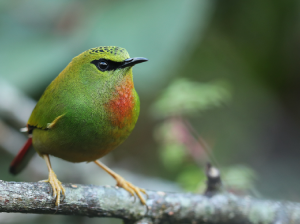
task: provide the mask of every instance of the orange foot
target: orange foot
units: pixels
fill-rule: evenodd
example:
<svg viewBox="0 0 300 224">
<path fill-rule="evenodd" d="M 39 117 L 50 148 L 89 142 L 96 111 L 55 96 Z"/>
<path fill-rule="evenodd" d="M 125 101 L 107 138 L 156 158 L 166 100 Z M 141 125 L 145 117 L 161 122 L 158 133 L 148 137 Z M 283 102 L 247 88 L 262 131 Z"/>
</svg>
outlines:
<svg viewBox="0 0 300 224">
<path fill-rule="evenodd" d="M 43 180 L 40 182 L 46 182 L 50 183 L 51 187 L 52 187 L 53 195 L 56 199 L 55 204 L 58 208 L 60 204 L 60 193 L 62 193 L 64 199 L 65 195 L 65 190 L 60 181 L 58 180 L 56 175 L 52 169 L 50 169 L 49 174 L 49 178 L 47 180 Z"/>
<path fill-rule="evenodd" d="M 146 205 L 146 202 L 144 198 L 142 197 L 141 192 L 147 195 L 146 191 L 145 190 L 134 186 L 134 185 L 127 181 L 122 177 L 118 174 L 113 171 L 105 165 L 100 162 L 101 161 L 95 160 L 94 162 L 100 167 L 113 177 L 117 182 L 117 186 L 120 187 L 124 188 L 126 190 L 133 196 L 135 196 L 135 193 L 139 198 L 140 200 L 143 205 Z"/>
<path fill-rule="evenodd" d="M 129 192 L 132 196 L 135 196 L 135 193 L 138 196 L 142 204 L 145 205 L 146 203 L 145 199 L 142 197 L 141 192 L 147 195 L 146 191 L 144 189 L 136 187 L 132 184 L 124 179 L 124 178 L 117 174 L 116 173 L 113 177 L 117 182 L 116 186 L 123 188 Z"/>
</svg>

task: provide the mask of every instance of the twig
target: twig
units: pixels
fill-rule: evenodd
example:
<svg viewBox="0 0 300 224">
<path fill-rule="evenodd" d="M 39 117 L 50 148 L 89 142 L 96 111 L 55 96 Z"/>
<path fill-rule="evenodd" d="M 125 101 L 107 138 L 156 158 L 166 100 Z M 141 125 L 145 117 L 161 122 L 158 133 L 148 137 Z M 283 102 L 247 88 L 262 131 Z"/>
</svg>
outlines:
<svg viewBox="0 0 300 224">
<path fill-rule="evenodd" d="M 211 165 L 211 163 L 207 163 L 206 170 L 206 175 L 207 179 L 206 186 L 205 195 L 208 196 L 212 196 L 218 193 L 221 193 L 222 189 L 222 183 L 220 175 L 220 171 L 216 168 Z"/>
</svg>

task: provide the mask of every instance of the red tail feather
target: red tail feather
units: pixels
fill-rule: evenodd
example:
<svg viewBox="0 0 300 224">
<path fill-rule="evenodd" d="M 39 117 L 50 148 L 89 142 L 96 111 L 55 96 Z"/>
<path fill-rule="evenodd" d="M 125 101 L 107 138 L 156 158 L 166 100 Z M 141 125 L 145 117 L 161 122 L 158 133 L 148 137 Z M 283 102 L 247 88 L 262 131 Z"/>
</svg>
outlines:
<svg viewBox="0 0 300 224">
<path fill-rule="evenodd" d="M 34 154 L 34 150 L 32 146 L 32 138 L 29 138 L 23 147 L 19 152 L 12 162 L 10 166 L 10 171 L 12 174 L 16 174 L 20 172 L 27 164 Z"/>
</svg>

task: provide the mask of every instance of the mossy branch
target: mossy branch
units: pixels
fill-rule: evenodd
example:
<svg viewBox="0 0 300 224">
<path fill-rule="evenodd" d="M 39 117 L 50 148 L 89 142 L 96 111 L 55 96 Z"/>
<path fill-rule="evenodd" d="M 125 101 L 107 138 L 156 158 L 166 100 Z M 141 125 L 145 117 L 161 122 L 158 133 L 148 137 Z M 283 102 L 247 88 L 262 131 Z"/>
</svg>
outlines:
<svg viewBox="0 0 300 224">
<path fill-rule="evenodd" d="M 78 215 L 92 217 L 114 217 L 122 219 L 127 223 L 217 223 L 221 224 L 228 223 L 234 224 L 247 223 L 251 224 L 262 223 L 283 223 L 287 224 L 292 223 L 300 223 L 300 204 L 288 202 L 280 202 L 254 199 L 248 196 L 244 197 L 240 197 L 232 194 L 218 194 L 211 196 L 207 196 L 198 194 L 168 193 L 163 192 L 147 191 L 148 195 L 147 203 L 148 209 L 142 205 L 124 190 L 116 187 L 69 184 L 64 184 L 66 191 L 66 197 L 57 210 L 54 204 L 54 199 L 51 194 L 51 187 L 46 183 L 41 182 L 33 183 L 0 181 L 0 212 L 34 213 L 39 214 L 51 214 Z"/>
</svg>

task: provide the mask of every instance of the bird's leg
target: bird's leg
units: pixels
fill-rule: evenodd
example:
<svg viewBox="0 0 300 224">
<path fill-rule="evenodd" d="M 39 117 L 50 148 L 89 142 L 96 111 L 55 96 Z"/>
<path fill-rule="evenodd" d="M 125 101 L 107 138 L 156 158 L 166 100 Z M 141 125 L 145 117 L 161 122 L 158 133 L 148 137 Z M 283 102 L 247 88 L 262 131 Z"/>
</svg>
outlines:
<svg viewBox="0 0 300 224">
<path fill-rule="evenodd" d="M 50 183 L 51 187 L 52 187 L 53 195 L 56 199 L 55 205 L 58 207 L 60 203 L 60 193 L 62 193 L 64 199 L 65 195 L 65 190 L 60 181 L 58 180 L 56 175 L 52 169 L 49 156 L 48 154 L 43 154 L 42 157 L 45 161 L 47 165 L 49 173 L 49 176 L 47 180 L 43 180 L 42 182 L 46 182 Z"/>
<path fill-rule="evenodd" d="M 147 195 L 146 191 L 144 189 L 136 187 L 134 185 L 127 181 L 122 177 L 113 171 L 105 165 L 99 161 L 95 159 L 94 163 L 95 163 L 109 174 L 115 179 L 117 183 L 116 186 L 121 187 L 128 191 L 132 196 L 135 196 L 135 194 L 138 196 L 142 204 L 145 205 L 146 203 L 145 199 L 142 197 L 141 192 Z"/>
</svg>

